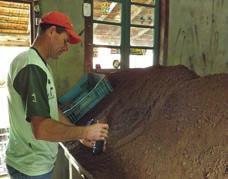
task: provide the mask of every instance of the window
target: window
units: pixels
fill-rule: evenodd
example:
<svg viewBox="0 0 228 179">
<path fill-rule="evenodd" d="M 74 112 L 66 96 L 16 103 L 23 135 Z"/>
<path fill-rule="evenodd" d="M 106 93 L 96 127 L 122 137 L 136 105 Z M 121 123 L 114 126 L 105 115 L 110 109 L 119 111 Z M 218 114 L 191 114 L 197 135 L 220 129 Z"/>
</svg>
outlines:
<svg viewBox="0 0 228 179">
<path fill-rule="evenodd" d="M 142 68 L 152 66 L 157 55 L 159 40 L 158 36 L 159 26 L 159 0 L 87 0 L 92 6 L 92 17 L 85 17 L 85 54 L 86 70 L 90 71 L 94 69 L 109 69 Z"/>
</svg>

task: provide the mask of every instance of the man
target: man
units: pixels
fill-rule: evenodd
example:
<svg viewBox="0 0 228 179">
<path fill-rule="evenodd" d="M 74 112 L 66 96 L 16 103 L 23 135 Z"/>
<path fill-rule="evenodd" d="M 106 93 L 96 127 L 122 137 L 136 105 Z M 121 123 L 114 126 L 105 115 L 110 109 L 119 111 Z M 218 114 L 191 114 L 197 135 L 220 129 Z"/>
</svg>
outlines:
<svg viewBox="0 0 228 179">
<path fill-rule="evenodd" d="M 57 142 L 81 139 L 89 141 L 104 140 L 108 134 L 108 124 L 96 124 L 89 126 L 81 127 L 75 126 L 66 120 L 63 116 L 59 117 L 57 105 L 57 99 L 51 70 L 47 64 L 47 60 L 52 59 L 57 59 L 59 55 L 68 50 L 68 43 L 73 44 L 80 42 L 80 37 L 73 31 L 73 27 L 68 17 L 62 13 L 57 11 L 53 11 L 42 17 L 40 24 L 38 35 L 34 43 L 30 49 L 18 55 L 13 61 L 10 67 L 7 84 L 9 93 L 8 97 L 9 107 L 10 129 L 9 143 L 7 148 L 6 157 L 6 162 L 10 176 L 14 179 L 22 178 L 35 179 L 50 179 L 57 153 L 58 146 Z"/>
</svg>

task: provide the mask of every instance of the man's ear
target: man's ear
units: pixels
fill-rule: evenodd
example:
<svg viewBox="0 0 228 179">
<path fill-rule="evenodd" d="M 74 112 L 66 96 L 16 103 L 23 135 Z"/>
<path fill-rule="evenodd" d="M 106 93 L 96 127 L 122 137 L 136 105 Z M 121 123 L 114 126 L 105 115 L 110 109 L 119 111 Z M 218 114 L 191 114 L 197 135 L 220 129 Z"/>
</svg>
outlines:
<svg viewBox="0 0 228 179">
<path fill-rule="evenodd" d="M 54 26 L 49 27 L 47 30 L 48 35 L 51 36 L 52 36 L 55 31 L 56 33 L 56 26 L 52 25 Z"/>
</svg>

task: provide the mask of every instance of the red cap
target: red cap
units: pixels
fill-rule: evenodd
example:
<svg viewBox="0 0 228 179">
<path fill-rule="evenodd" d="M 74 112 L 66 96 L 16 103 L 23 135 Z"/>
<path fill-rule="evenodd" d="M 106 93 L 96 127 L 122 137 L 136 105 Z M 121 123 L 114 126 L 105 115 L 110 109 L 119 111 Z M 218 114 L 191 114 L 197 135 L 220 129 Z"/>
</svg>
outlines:
<svg viewBox="0 0 228 179">
<path fill-rule="evenodd" d="M 75 32 L 74 32 L 73 28 L 73 24 L 71 22 L 69 17 L 62 13 L 57 11 L 53 11 L 44 15 L 41 19 L 40 25 L 41 24 L 51 24 L 61 26 L 65 28 L 67 33 L 68 33 L 70 37 L 69 42 L 69 43 L 74 44 L 75 44 L 81 41 L 81 39 L 79 35 Z"/>
</svg>

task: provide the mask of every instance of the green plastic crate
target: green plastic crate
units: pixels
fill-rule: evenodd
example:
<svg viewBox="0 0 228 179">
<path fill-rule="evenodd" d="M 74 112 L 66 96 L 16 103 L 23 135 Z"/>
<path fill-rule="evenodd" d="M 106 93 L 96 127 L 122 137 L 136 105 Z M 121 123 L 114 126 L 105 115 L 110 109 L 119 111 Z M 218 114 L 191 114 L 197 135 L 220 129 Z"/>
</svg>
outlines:
<svg viewBox="0 0 228 179">
<path fill-rule="evenodd" d="M 97 103 L 101 101 L 104 97 L 112 92 L 112 88 L 110 84 L 106 78 L 104 74 L 89 73 L 91 74 L 86 74 L 81 78 L 77 84 L 72 87 L 69 91 L 59 98 L 60 109 L 61 109 L 64 114 L 65 115 L 74 123 L 78 122 L 84 115 L 94 107 Z"/>
</svg>

